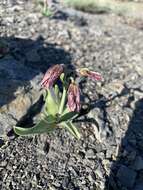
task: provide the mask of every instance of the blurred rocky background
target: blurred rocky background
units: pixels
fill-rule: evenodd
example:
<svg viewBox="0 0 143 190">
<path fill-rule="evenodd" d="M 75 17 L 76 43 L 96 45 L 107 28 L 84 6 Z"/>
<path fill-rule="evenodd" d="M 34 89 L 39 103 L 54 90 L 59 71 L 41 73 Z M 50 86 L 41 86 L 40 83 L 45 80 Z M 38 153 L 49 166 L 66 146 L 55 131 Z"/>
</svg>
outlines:
<svg viewBox="0 0 143 190">
<path fill-rule="evenodd" d="M 74 9 L 73 6 L 69 6 L 62 1 L 50 1 L 49 8 L 52 13 L 48 16 L 43 15 L 42 8 L 42 2 L 29 0 L 1 0 L 0 3 L 0 175 L 0 189 L 5 190 L 14 189 L 21 190 L 43 190 L 47 189 L 52 190 L 143 190 L 143 76 L 143 17 L 135 17 L 110 11 L 92 13 L 86 9 L 83 11 Z M 77 125 L 82 135 L 81 140 L 77 141 L 66 131 L 59 129 L 50 135 L 42 134 L 44 135 L 25 137 L 17 137 L 13 132 L 12 127 L 17 124 L 24 126 L 36 121 L 43 105 L 42 94 L 40 82 L 46 70 L 52 65 L 61 63 L 66 64 L 71 64 L 77 67 L 87 67 L 102 74 L 104 80 L 101 84 L 90 80 L 83 81 L 81 84 L 82 90 L 82 101 L 88 108 L 77 120 Z M 142 7 L 142 1 L 134 1 L 138 6 Z"/>
</svg>

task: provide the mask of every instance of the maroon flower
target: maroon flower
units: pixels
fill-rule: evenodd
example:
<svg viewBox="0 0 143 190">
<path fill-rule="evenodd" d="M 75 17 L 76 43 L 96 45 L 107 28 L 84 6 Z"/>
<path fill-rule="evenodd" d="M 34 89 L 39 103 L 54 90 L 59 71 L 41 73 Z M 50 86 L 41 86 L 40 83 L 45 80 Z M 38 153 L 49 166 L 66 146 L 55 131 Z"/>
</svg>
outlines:
<svg viewBox="0 0 143 190">
<path fill-rule="evenodd" d="M 90 71 L 90 70 L 86 68 L 81 68 L 83 69 L 80 69 L 77 71 L 81 76 L 88 77 L 92 79 L 97 81 L 102 80 L 102 78 L 101 74 L 97 73 L 99 72 Z"/>
<path fill-rule="evenodd" d="M 73 82 L 69 85 L 68 92 L 68 104 L 67 102 L 69 110 L 71 111 L 75 111 L 79 112 L 80 110 L 81 105 L 80 104 L 80 92 L 78 86 Z"/>
<path fill-rule="evenodd" d="M 63 68 L 63 64 L 57 64 L 53 66 L 48 69 L 41 83 L 42 87 L 48 88 L 52 87 L 54 83 L 63 72 L 64 66 Z"/>
</svg>

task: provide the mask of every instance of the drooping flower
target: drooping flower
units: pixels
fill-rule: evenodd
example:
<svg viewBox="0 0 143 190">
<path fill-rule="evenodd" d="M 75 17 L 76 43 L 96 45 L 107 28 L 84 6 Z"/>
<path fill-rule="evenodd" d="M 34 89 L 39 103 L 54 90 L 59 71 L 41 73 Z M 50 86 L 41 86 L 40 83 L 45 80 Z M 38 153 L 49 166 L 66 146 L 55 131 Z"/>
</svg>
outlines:
<svg viewBox="0 0 143 190">
<path fill-rule="evenodd" d="M 92 80 L 96 80 L 97 81 L 102 80 L 102 78 L 101 74 L 97 73 L 99 72 L 91 71 L 87 68 L 81 68 L 83 69 L 79 69 L 77 72 L 82 76 L 91 78 Z"/>
<path fill-rule="evenodd" d="M 75 111 L 79 112 L 80 110 L 81 105 L 80 104 L 80 91 L 76 83 L 74 82 L 73 82 L 69 85 L 68 92 L 68 104 L 67 102 L 69 110 L 74 112 Z"/>
<path fill-rule="evenodd" d="M 48 88 L 52 87 L 55 82 L 60 76 L 63 72 L 64 68 L 63 64 L 57 64 L 53 66 L 48 69 L 41 83 L 42 87 L 44 87 L 48 89 Z"/>
</svg>

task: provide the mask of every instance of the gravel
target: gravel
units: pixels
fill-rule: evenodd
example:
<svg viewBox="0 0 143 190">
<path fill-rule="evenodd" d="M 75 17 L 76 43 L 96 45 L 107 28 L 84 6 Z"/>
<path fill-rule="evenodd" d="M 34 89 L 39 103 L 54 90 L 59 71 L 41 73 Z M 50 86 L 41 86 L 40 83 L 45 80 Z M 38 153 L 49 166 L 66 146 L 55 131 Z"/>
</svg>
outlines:
<svg viewBox="0 0 143 190">
<path fill-rule="evenodd" d="M 9 51 L 0 56 L 0 76 L 1 80 L 0 85 L 0 152 L 0 189 L 5 190 L 13 189 L 22 190 L 43 190 L 47 189 L 76 190 L 118 190 L 142 190 L 143 170 L 143 132 L 142 128 L 143 118 L 143 86 L 143 67 L 142 63 L 143 55 L 143 31 L 135 25 L 129 25 L 125 19 L 119 16 L 112 14 L 105 14 L 93 15 L 70 9 L 63 7 L 63 5 L 53 1 L 54 16 L 49 18 L 42 15 L 38 6 L 32 1 L 14 1 L 11 0 L 9 6 L 3 5 L 0 9 L 0 22 L 2 27 L 0 29 L 0 41 L 3 40 L 9 48 Z M 52 64 L 71 64 L 77 67 L 87 67 L 102 74 L 105 79 L 101 82 L 95 83 L 95 81 L 88 80 L 81 82 L 81 88 L 83 107 L 87 107 L 78 119 L 76 124 L 82 135 L 81 139 L 78 141 L 72 137 L 67 131 L 59 129 L 50 135 L 43 134 L 38 136 L 18 137 L 13 134 L 12 126 L 18 123 L 24 126 L 38 117 L 38 113 L 42 107 L 41 92 L 39 84 L 44 73 Z M 28 103 L 22 104 L 23 100 Z M 19 109 L 21 103 L 23 107 Z"/>
</svg>

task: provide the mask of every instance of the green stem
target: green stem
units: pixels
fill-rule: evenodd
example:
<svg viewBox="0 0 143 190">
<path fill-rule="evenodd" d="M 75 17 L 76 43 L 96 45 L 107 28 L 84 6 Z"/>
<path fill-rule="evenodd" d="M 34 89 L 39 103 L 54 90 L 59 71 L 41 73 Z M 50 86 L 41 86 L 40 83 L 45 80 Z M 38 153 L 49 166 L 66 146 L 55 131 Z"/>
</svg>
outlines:
<svg viewBox="0 0 143 190">
<path fill-rule="evenodd" d="M 48 7 L 48 5 L 47 0 L 44 0 L 44 9 L 43 7 L 44 12 L 46 12 Z"/>
<path fill-rule="evenodd" d="M 63 87 L 63 92 L 61 101 L 59 109 L 59 114 L 61 115 L 63 111 L 65 103 L 66 97 L 66 89 L 67 88 Z"/>
<path fill-rule="evenodd" d="M 73 122 L 66 122 L 68 123 L 64 122 L 60 124 L 63 125 L 75 138 L 80 139 L 80 134 L 77 129 L 72 123 Z"/>
</svg>

